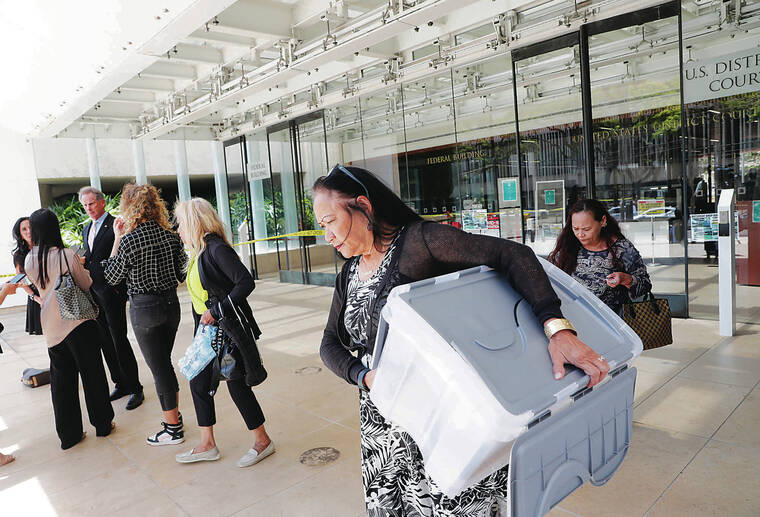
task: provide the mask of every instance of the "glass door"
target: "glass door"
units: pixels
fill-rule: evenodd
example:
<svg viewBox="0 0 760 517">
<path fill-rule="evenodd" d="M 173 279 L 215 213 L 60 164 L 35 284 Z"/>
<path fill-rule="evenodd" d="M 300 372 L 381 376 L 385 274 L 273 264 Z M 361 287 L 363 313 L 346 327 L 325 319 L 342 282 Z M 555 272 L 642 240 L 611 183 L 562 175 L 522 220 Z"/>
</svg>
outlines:
<svg viewBox="0 0 760 517">
<path fill-rule="evenodd" d="M 519 122 L 518 141 L 522 163 L 522 186 L 524 194 L 525 244 L 531 246 L 537 254 L 546 255 L 552 251 L 559 233 L 564 225 L 567 207 L 586 196 L 586 160 L 583 142 L 583 117 L 578 33 L 571 33 L 560 37 L 512 52 L 515 80 L 517 115 Z"/>
<path fill-rule="evenodd" d="M 255 249 L 252 245 L 239 245 L 240 243 L 249 241 L 253 239 L 253 230 L 251 212 L 251 203 L 246 170 L 246 153 L 244 137 L 238 137 L 224 143 L 224 152 L 227 181 L 231 228 L 233 245 L 241 260 L 255 275 L 257 270 Z"/>
<path fill-rule="evenodd" d="M 668 298 L 672 314 L 687 315 L 685 241 L 687 234 L 684 213 L 685 202 L 680 73 L 678 4 L 672 4 L 633 12 L 596 23 L 590 27 L 588 38 L 592 127 L 596 197 L 606 205 L 611 215 L 617 219 L 624 235 L 638 250 L 645 262 L 655 293 Z"/>
<path fill-rule="evenodd" d="M 337 268 L 337 260 L 333 249 L 322 236 L 308 235 L 292 235 L 306 231 L 320 230 L 313 215 L 313 195 L 312 186 L 315 180 L 328 172 L 328 165 L 324 121 L 322 111 L 273 126 L 268 129 L 268 140 L 272 185 L 272 202 L 277 235 L 283 237 L 277 240 L 279 278 L 285 282 L 333 286 Z"/>
</svg>

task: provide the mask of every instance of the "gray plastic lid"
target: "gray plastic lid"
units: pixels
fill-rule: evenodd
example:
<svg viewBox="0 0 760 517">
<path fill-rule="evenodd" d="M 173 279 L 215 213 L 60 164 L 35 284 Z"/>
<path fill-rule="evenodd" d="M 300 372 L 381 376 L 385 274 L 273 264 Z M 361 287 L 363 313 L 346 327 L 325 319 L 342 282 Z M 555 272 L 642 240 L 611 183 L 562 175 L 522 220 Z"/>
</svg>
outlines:
<svg viewBox="0 0 760 517">
<path fill-rule="evenodd" d="M 509 462 L 509 502 L 512 516 L 538 517 L 544 514 L 587 481 L 597 486 L 606 483 L 620 467 L 629 450 L 632 433 L 634 391 L 636 375 L 636 368 L 630 368 L 611 379 L 602 389 L 594 390 L 573 404 L 572 410 L 562 412 L 537 424 L 515 440 Z"/>
<path fill-rule="evenodd" d="M 547 339 L 529 304 L 511 286 L 505 276 L 483 266 L 459 272 L 458 277 L 446 281 L 424 280 L 409 285 L 409 291 L 398 295 L 417 313 L 476 370 L 502 406 L 515 416 L 531 410 L 537 414 L 556 403 L 558 393 L 575 383 L 588 384 L 588 375 L 566 364 L 566 376 L 558 381 L 554 379 Z M 614 314 L 599 309 L 601 303 L 589 292 L 556 268 L 550 268 L 547 273 L 562 303 L 562 312 L 575 326 L 581 339 L 613 364 L 620 365 L 632 359 L 635 346 L 630 335 L 624 333 L 615 321 L 609 321 Z M 377 336 L 384 339 L 384 332 Z"/>
</svg>

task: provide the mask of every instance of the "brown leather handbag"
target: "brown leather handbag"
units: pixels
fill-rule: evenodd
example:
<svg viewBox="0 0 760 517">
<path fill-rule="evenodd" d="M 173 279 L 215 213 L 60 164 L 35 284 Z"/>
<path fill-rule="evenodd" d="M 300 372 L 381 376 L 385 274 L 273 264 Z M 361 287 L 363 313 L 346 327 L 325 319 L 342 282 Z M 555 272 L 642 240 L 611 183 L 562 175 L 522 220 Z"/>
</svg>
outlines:
<svg viewBox="0 0 760 517">
<path fill-rule="evenodd" d="M 672 330 L 671 313 L 668 301 L 664 299 L 656 299 L 651 291 L 644 296 L 643 301 L 624 304 L 622 318 L 636 333 L 642 339 L 644 351 L 672 344 Z"/>
</svg>

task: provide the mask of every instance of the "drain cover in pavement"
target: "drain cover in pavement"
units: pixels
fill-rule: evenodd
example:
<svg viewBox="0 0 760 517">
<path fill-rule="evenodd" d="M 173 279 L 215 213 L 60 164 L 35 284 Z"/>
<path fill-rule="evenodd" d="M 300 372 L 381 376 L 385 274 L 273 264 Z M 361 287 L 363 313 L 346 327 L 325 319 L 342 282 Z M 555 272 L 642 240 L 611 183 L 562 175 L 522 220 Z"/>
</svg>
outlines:
<svg viewBox="0 0 760 517">
<path fill-rule="evenodd" d="M 316 374 L 322 371 L 323 370 L 319 367 L 315 366 L 309 366 L 301 368 L 295 370 L 296 375 L 297 374 L 302 375 L 309 375 Z"/>
<path fill-rule="evenodd" d="M 331 447 L 319 447 L 308 450 L 301 454 L 299 461 L 303 464 L 309 466 L 317 466 L 326 464 L 337 460 L 340 455 L 340 451 Z"/>
</svg>

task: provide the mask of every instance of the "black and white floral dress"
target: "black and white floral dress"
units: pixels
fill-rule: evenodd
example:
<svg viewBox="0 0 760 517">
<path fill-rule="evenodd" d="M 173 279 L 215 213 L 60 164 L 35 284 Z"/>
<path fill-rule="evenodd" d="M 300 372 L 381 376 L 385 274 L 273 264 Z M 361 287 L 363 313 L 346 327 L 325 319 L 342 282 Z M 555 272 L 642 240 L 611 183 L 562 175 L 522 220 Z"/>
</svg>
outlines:
<svg viewBox="0 0 760 517">
<path fill-rule="evenodd" d="M 639 253 L 630 241 L 624 238 L 618 240 L 608 249 L 600 251 L 591 251 L 581 247 L 577 256 L 577 266 L 572 276 L 617 313 L 621 312 L 623 305 L 650 292 L 652 285 L 646 267 Z M 606 282 L 607 275 L 615 272 L 623 272 L 632 276 L 632 283 L 630 288 L 620 285 L 613 288 L 609 287 Z"/>
<path fill-rule="evenodd" d="M 362 460 L 362 475 L 368 517 L 487 517 L 507 515 L 508 467 L 502 468 L 453 498 L 446 497 L 425 472 L 422 454 L 411 436 L 399 427 L 384 419 L 370 399 L 368 393 L 360 390 L 360 417 Z M 384 278 L 388 274 L 392 256 L 397 250 L 397 237 L 392 243 L 379 267 L 372 277 L 363 281 L 359 277 L 357 260 L 352 264 L 349 273 L 344 320 L 346 329 L 353 341 L 360 343 L 366 342 L 366 331 L 370 309 Z M 364 354 L 362 361 L 368 368 L 371 363 L 371 354 Z"/>
</svg>

